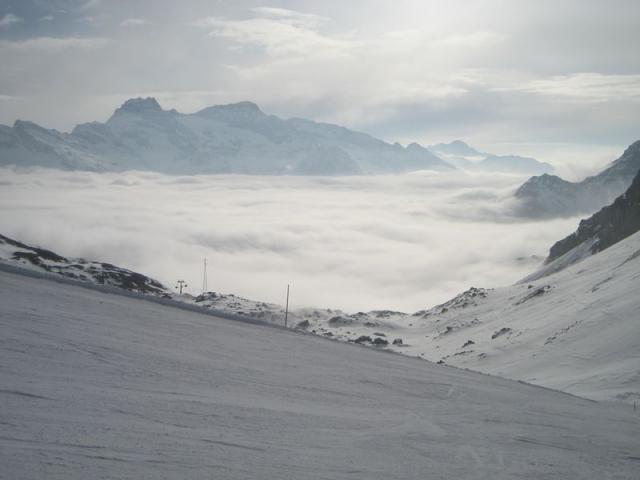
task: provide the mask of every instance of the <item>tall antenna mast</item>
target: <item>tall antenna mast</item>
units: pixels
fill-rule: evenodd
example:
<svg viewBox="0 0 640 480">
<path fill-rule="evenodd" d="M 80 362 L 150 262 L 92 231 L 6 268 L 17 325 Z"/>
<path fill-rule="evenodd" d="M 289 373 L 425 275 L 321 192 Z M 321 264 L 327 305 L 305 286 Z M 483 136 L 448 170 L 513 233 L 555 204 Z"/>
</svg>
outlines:
<svg viewBox="0 0 640 480">
<path fill-rule="evenodd" d="M 205 257 L 204 260 L 203 273 L 202 292 L 203 297 L 205 293 L 206 293 L 208 288 L 207 283 L 207 260 Z"/>
</svg>

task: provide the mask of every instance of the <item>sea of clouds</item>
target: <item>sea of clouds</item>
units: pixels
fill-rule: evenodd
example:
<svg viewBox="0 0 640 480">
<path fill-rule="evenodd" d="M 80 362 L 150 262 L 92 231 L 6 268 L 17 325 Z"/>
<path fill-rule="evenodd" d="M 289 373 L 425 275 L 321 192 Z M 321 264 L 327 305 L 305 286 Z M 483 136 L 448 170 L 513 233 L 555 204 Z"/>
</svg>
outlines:
<svg viewBox="0 0 640 480">
<path fill-rule="evenodd" d="M 537 268 L 553 243 L 578 227 L 576 218 L 547 221 L 523 221 L 510 216 L 513 191 L 525 178 L 516 176 L 426 172 L 393 176 L 347 177 L 168 176 L 145 172 L 108 173 L 66 172 L 42 169 L 0 169 L 0 234 L 53 250 L 63 255 L 105 261 L 145 273 L 172 287 L 179 278 L 187 281 L 192 294 L 202 291 L 202 260 L 207 257 L 209 290 L 283 304 L 287 284 L 291 284 L 292 307 L 313 306 L 358 311 L 377 309 L 391 309 L 409 312 L 439 304 L 471 286 L 494 287 L 513 283 Z"/>
</svg>

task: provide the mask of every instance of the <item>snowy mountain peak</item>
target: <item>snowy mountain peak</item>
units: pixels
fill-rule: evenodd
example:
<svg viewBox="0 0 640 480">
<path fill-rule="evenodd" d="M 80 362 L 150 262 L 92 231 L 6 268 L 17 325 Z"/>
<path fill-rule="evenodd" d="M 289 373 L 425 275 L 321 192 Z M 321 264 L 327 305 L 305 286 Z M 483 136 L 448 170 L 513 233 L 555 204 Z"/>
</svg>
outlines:
<svg viewBox="0 0 640 480">
<path fill-rule="evenodd" d="M 265 115 L 256 103 L 248 101 L 243 101 L 224 105 L 217 105 L 206 108 L 197 112 L 197 115 L 214 116 L 227 114 L 237 116 L 243 116 L 247 117 L 254 116 L 263 116 Z"/>
<path fill-rule="evenodd" d="M 624 150 L 623 157 L 634 154 L 640 154 L 640 140 L 633 142 L 628 148 Z"/>
<path fill-rule="evenodd" d="M 545 173 L 538 176 L 534 176 L 528 179 L 524 184 L 519 187 L 519 191 L 524 190 L 532 186 L 541 187 L 548 187 L 563 186 L 570 182 L 568 182 L 557 176 L 551 174 Z"/>
<path fill-rule="evenodd" d="M 426 148 L 419 144 L 415 142 L 414 142 L 412 143 L 411 143 L 406 147 L 407 151 L 417 151 L 415 152 L 421 151 L 419 152 L 427 150 Z"/>
<path fill-rule="evenodd" d="M 453 155 L 465 157 L 483 156 L 484 154 L 469 145 L 465 142 L 461 140 L 454 140 L 449 143 L 441 143 L 431 146 L 430 148 L 435 151 L 441 153 L 449 155 Z"/>
<path fill-rule="evenodd" d="M 27 132 L 31 131 L 36 132 L 55 132 L 55 130 L 49 130 L 42 127 L 31 121 L 26 121 L 18 119 L 14 123 L 13 128 L 18 132 Z"/>
<path fill-rule="evenodd" d="M 155 98 L 151 97 L 143 98 L 139 97 L 137 98 L 132 98 L 124 102 L 115 112 L 115 114 L 124 113 L 143 114 L 161 112 L 163 111 L 161 107 Z"/>
</svg>

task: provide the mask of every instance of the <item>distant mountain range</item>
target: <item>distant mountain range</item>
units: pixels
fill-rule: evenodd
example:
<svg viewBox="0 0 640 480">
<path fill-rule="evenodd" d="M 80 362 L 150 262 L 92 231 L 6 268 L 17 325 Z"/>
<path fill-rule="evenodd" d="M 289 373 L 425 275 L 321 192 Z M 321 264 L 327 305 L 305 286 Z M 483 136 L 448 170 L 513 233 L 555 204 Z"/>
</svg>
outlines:
<svg viewBox="0 0 640 480">
<path fill-rule="evenodd" d="M 541 162 L 533 158 L 514 155 L 496 155 L 479 151 L 460 140 L 455 140 L 450 143 L 439 143 L 428 148 L 442 159 L 460 169 L 489 173 L 493 172 L 531 175 L 535 175 L 555 172 L 553 166 L 547 163 Z"/>
<path fill-rule="evenodd" d="M 640 141 L 636 141 L 624 151 L 623 155 L 612 163 L 603 171 L 597 175 L 588 177 L 580 182 L 571 182 L 564 180 L 557 176 L 545 174 L 532 177 L 515 191 L 515 196 L 518 200 L 517 213 L 522 216 L 538 218 L 590 214 L 610 203 L 627 189 L 640 169 Z"/>
<path fill-rule="evenodd" d="M 425 169 L 448 170 L 454 168 L 423 147 L 414 143 L 405 148 L 399 144 L 390 144 L 367 135 L 334 125 L 301 119 L 285 120 L 263 113 L 256 104 L 247 102 L 209 107 L 192 114 L 183 114 L 173 110 L 163 110 L 154 98 L 129 99 L 104 123 L 95 122 L 78 125 L 69 134 L 43 128 L 31 122 L 16 121 L 13 127 L 0 126 L 0 164 L 35 165 L 64 169 L 75 169 L 99 171 L 148 170 L 172 174 L 208 174 L 223 173 L 260 174 L 341 175 L 399 173 Z"/>
<path fill-rule="evenodd" d="M 421 170 L 451 170 L 457 168 L 475 171 L 527 174 L 552 173 L 554 168 L 529 157 L 492 155 L 480 152 L 459 140 L 426 148 L 414 142 L 405 147 L 397 143 L 391 144 L 368 135 L 335 125 L 296 118 L 284 120 L 264 113 L 255 103 L 245 102 L 209 107 L 192 114 L 183 114 L 173 110 L 164 110 L 154 98 L 135 98 L 126 101 L 105 123 L 94 122 L 77 125 L 70 134 L 44 128 L 32 122 L 17 120 L 12 127 L 0 125 L 0 165 L 39 166 L 69 170 L 110 171 L 141 170 L 173 174 L 196 174 L 345 175 L 404 173 Z"/>
</svg>

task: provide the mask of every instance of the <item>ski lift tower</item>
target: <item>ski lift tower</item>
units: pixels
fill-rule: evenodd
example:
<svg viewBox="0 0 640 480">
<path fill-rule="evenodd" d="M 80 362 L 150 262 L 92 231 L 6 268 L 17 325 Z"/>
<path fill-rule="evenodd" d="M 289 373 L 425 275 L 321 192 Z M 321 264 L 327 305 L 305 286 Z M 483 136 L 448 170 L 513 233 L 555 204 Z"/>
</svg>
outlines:
<svg viewBox="0 0 640 480">
<path fill-rule="evenodd" d="M 175 288 L 179 290 L 179 294 L 181 294 L 183 293 L 183 289 L 187 287 L 188 286 L 185 280 L 178 280 L 176 283 L 176 284 Z"/>
</svg>

